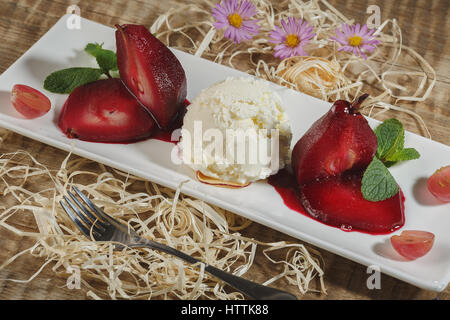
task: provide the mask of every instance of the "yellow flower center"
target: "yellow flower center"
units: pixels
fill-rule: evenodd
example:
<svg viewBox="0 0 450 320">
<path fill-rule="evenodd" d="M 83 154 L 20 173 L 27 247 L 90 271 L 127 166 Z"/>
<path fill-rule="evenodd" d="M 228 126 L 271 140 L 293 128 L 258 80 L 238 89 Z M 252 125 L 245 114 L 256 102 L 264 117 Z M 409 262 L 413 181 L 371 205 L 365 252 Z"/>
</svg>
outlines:
<svg viewBox="0 0 450 320">
<path fill-rule="evenodd" d="M 286 45 L 292 47 L 296 47 L 299 43 L 300 42 L 298 36 L 295 34 L 290 34 L 286 36 L 286 42 L 285 40 Z"/>
<path fill-rule="evenodd" d="M 350 45 L 355 47 L 360 46 L 363 40 L 361 37 L 355 34 L 354 36 L 348 38 L 348 42 Z"/>
<path fill-rule="evenodd" d="M 242 24 L 242 18 L 239 14 L 235 13 L 232 14 L 228 16 L 228 20 L 230 24 L 231 25 L 237 28 L 240 28 Z"/>
</svg>

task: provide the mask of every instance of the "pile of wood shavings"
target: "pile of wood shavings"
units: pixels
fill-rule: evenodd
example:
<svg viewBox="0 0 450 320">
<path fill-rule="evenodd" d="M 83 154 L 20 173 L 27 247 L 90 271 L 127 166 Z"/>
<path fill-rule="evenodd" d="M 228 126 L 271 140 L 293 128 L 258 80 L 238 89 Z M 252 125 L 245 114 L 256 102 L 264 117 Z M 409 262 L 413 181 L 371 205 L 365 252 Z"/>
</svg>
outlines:
<svg viewBox="0 0 450 320">
<path fill-rule="evenodd" d="M 88 297 L 95 299 L 245 299 L 242 294 L 234 291 L 222 282 L 204 272 L 203 265 L 189 265 L 169 255 L 149 249 L 125 249 L 121 251 L 113 251 L 113 243 L 92 241 L 82 235 L 58 204 L 66 190 L 76 185 L 103 210 L 123 222 L 133 227 L 140 235 L 174 247 L 207 263 L 237 275 L 244 276 L 253 263 L 257 247 L 261 246 L 268 263 L 285 265 L 280 273 L 267 280 L 266 285 L 283 278 L 289 283 L 298 287 L 300 294 L 310 291 L 325 292 L 319 253 L 300 244 L 282 242 L 264 243 L 244 237 L 238 231 L 251 225 L 251 221 L 181 194 L 181 187 L 175 191 L 105 167 L 93 161 L 69 155 L 57 170 L 50 170 L 25 150 L 13 153 L 5 153 L 0 157 L 1 203 L 8 203 L 8 208 L 1 207 L 0 226 L 20 236 L 32 238 L 36 241 L 32 247 L 17 254 L 1 265 L 0 270 L 13 267 L 16 260 L 23 255 L 30 254 L 45 261 L 39 269 L 27 279 L 2 279 L 17 282 L 26 283 L 31 281 L 49 264 L 58 276 L 69 279 L 77 269 L 80 275 L 80 285 L 87 290 Z M 25 230 L 21 224 L 13 223 L 17 215 L 35 217 L 36 231 Z M 286 257 L 277 260 L 270 255 L 274 252 Z"/>
<path fill-rule="evenodd" d="M 371 93 L 371 98 L 366 100 L 362 107 L 366 109 L 369 115 L 374 117 L 389 110 L 403 112 L 415 118 L 422 126 L 426 135 L 431 138 L 428 128 L 420 116 L 399 103 L 425 101 L 436 83 L 436 73 L 429 63 L 414 50 L 402 44 L 402 35 L 400 27 L 394 18 L 382 22 L 375 33 L 381 42 L 377 49 L 365 60 L 345 52 L 338 52 L 338 45 L 329 38 L 334 35 L 336 28 L 341 27 L 342 23 L 353 24 L 355 19 L 349 19 L 325 0 L 283 0 L 279 1 L 261 0 L 251 0 L 258 10 L 255 19 L 259 19 L 260 33 L 246 43 L 237 44 L 223 37 L 223 31 L 214 29 L 211 10 L 218 1 L 200 0 L 191 4 L 177 6 L 159 17 L 149 30 L 169 46 L 239 69 L 248 73 L 292 88 L 331 102 L 340 99 L 353 100 L 363 92 Z M 309 58 L 295 57 L 282 61 L 273 57 L 273 44 L 268 42 L 269 36 L 275 25 L 280 25 L 280 20 L 290 16 L 306 19 L 314 28 L 316 35 L 304 49 L 309 53 Z M 372 114 L 373 108 L 382 108 L 377 114 Z M 409 67 L 396 67 L 400 63 Z"/>
</svg>

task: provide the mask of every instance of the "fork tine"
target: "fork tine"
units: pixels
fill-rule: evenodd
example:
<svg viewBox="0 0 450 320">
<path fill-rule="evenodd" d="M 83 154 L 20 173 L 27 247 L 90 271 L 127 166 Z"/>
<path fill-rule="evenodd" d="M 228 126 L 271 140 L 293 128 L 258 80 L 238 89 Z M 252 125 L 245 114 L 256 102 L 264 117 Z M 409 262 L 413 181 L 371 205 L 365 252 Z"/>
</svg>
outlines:
<svg viewBox="0 0 450 320">
<path fill-rule="evenodd" d="M 74 194 L 69 191 L 68 190 L 68 194 L 77 205 L 89 218 L 92 222 L 93 223 L 104 231 L 106 226 L 107 226 L 106 223 L 108 222 L 105 223 L 99 219 L 99 218 L 94 215 L 79 201 Z M 90 222 L 83 220 L 87 223 L 91 223 Z"/>
<path fill-rule="evenodd" d="M 62 200 L 58 202 L 60 203 L 60 204 L 64 210 L 68 215 L 71 219 L 77 226 L 80 230 L 85 236 L 90 237 L 90 232 L 86 227 L 75 215 L 69 207 L 67 207 L 65 203 Z"/>
<path fill-rule="evenodd" d="M 105 220 L 110 223 L 121 223 L 117 221 L 114 218 L 110 216 L 105 213 L 100 209 L 82 193 L 78 188 L 74 186 L 73 188 L 75 191 L 80 197 L 90 208 L 92 210 L 99 216 Z"/>
<path fill-rule="evenodd" d="M 63 196 L 63 197 L 69 205 L 71 208 L 76 214 L 85 224 L 88 228 L 89 229 L 91 229 L 92 228 L 95 233 L 96 231 L 99 235 L 102 231 L 106 230 L 102 227 L 101 226 L 102 230 L 97 226 L 95 222 L 99 220 L 95 219 L 92 221 L 89 220 L 79 209 L 67 196 Z"/>
</svg>

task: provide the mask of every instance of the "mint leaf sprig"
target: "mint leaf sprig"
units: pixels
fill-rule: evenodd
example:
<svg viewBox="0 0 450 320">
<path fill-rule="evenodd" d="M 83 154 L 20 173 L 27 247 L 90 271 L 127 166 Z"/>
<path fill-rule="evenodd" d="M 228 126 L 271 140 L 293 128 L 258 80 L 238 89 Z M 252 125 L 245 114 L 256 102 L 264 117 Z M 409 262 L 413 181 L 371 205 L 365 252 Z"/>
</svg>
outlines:
<svg viewBox="0 0 450 320">
<path fill-rule="evenodd" d="M 372 161 L 367 168 L 362 178 L 361 191 L 365 199 L 373 202 L 377 201 L 381 201 L 389 198 L 398 193 L 399 187 L 395 179 L 391 174 L 386 166 L 375 156 Z"/>
<path fill-rule="evenodd" d="M 378 141 L 378 147 L 374 158 L 367 168 L 362 179 L 361 191 L 365 199 L 371 201 L 381 201 L 390 198 L 399 192 L 399 186 L 389 171 L 388 168 L 400 162 L 410 160 L 418 159 L 420 156 L 419 152 L 413 148 L 404 148 L 404 139 L 405 135 L 402 123 L 396 119 L 388 119 L 378 126 L 374 131 Z"/>
<path fill-rule="evenodd" d="M 103 44 L 94 43 L 90 43 L 85 47 L 85 51 L 94 57 L 95 57 L 98 64 L 100 68 L 103 72 L 105 74 L 109 77 L 112 76 L 108 73 L 111 71 L 118 71 L 117 58 L 115 52 L 108 50 L 102 48 Z"/>
<path fill-rule="evenodd" d="M 44 88 L 52 93 L 67 94 L 71 93 L 77 87 L 100 79 L 104 75 L 110 78 L 112 77 L 110 72 L 118 70 L 116 53 L 110 50 L 103 49 L 103 44 L 93 43 L 89 43 L 84 50 L 95 58 L 100 68 L 77 67 L 64 69 L 52 73 L 44 80 Z"/>
<path fill-rule="evenodd" d="M 103 73 L 102 70 L 93 68 L 69 68 L 54 72 L 47 77 L 44 82 L 44 88 L 49 91 L 54 93 L 67 94 L 71 93 L 74 89 L 81 85 L 89 83 L 95 81 L 99 79 Z"/>
<path fill-rule="evenodd" d="M 388 167 L 402 161 L 418 159 L 421 155 L 413 148 L 404 148 L 404 129 L 402 123 L 398 120 L 393 118 L 385 121 L 374 130 L 378 140 L 378 146 L 376 156 Z"/>
</svg>

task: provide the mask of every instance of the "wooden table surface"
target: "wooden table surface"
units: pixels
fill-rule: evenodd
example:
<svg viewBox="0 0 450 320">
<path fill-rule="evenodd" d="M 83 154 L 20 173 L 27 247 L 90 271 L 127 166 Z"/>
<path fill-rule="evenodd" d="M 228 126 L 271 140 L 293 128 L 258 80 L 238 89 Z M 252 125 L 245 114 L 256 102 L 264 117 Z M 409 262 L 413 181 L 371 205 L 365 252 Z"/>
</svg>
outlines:
<svg viewBox="0 0 450 320">
<path fill-rule="evenodd" d="M 380 5 L 382 20 L 396 17 L 403 32 L 404 43 L 413 48 L 426 59 L 437 72 L 437 83 L 429 99 L 424 102 L 407 104 L 408 108 L 420 114 L 427 124 L 434 140 L 450 145 L 450 115 L 449 96 L 450 80 L 449 76 L 450 60 L 449 35 L 450 25 L 449 0 L 327 0 L 348 17 L 355 18 L 357 22 L 363 22 L 369 16 L 365 14 L 368 4 Z M 109 0 L 88 1 L 40 0 L 0 0 L 0 72 L 4 71 L 32 45 L 42 37 L 66 11 L 68 5 L 75 3 L 81 8 L 81 16 L 111 26 L 117 23 L 139 23 L 149 25 L 161 14 L 181 2 L 189 2 L 189 0 L 131 0 L 127 1 Z M 437 297 L 444 299 L 450 299 L 450 287 L 440 294 L 423 290 L 385 275 L 381 276 L 381 290 L 369 290 L 366 286 L 367 275 L 365 267 L 328 252 L 320 249 L 325 265 L 325 283 L 329 294 L 323 295 L 310 293 L 302 296 L 292 287 L 283 287 L 305 299 L 433 299 Z M 1 280 L 7 278 L 25 279 L 35 272 L 42 262 L 33 257 L 25 256 L 12 266 L 0 272 L 0 299 L 86 299 L 85 290 L 70 290 L 65 287 L 65 279 L 55 278 L 49 266 L 40 275 L 28 284 L 17 283 Z M 13 133 L 0 147 L 0 153 L 26 149 L 41 162 L 49 165 L 60 162 L 67 156 L 64 152 Z M 2 228 L 0 235 L 0 265 L 14 254 L 30 246 L 30 240 L 19 237 Z M 243 232 L 244 235 L 266 242 L 283 240 L 298 241 L 285 235 L 255 223 Z M 269 265 L 262 259 L 257 258 L 254 265 L 248 274 L 253 280 L 261 282 L 274 275 Z M 420 125 L 411 117 L 402 117 L 402 121 L 408 130 L 421 134 Z"/>
</svg>

